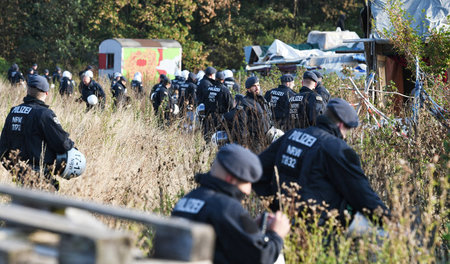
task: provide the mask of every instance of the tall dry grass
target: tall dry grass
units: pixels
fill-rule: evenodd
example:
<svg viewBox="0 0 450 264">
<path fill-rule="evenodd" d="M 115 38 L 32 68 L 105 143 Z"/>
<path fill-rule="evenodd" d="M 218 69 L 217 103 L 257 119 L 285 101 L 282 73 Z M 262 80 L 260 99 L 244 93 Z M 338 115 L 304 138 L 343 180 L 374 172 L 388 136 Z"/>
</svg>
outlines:
<svg viewBox="0 0 450 264">
<path fill-rule="evenodd" d="M 60 179 L 61 187 L 60 194 L 78 197 L 108 204 L 133 207 L 143 210 L 152 210 L 158 207 L 165 197 L 173 197 L 192 188 L 194 184 L 192 179 L 196 172 L 207 170 L 210 154 L 213 150 L 205 146 L 198 134 L 185 132 L 177 129 L 175 125 L 161 128 L 155 118 L 148 99 L 133 100 L 133 105 L 127 109 L 113 109 L 108 82 L 101 82 L 107 95 L 107 107 L 103 110 L 86 111 L 85 103 L 76 103 L 75 99 L 79 97 L 78 93 L 68 98 L 62 98 L 55 90 L 51 90 L 46 102 L 56 114 L 64 129 L 69 133 L 77 148 L 86 155 L 87 163 L 86 171 L 81 177 L 70 180 Z M 11 107 L 21 103 L 27 91 L 21 87 L 12 87 L 4 82 L 0 87 L 0 117 L 2 125 Z M 0 171 L 0 183 L 12 184 L 10 174 L 2 167 Z"/>
<path fill-rule="evenodd" d="M 361 116 L 362 125 L 352 133 L 348 141 L 361 156 L 362 165 L 373 187 L 392 211 L 392 221 L 386 221 L 384 228 L 390 236 L 382 241 L 371 235 L 358 238 L 347 237 L 344 229 L 331 220 L 326 226 L 309 225 L 303 220 L 304 216 L 294 208 L 288 212 L 297 222 L 285 244 L 286 263 L 444 263 L 449 260 L 448 252 L 450 235 L 449 208 L 449 197 L 448 193 L 450 170 L 449 152 L 450 146 L 448 132 L 423 109 L 417 131 L 407 139 L 397 136 L 390 126 L 374 129 L 373 121 L 367 119 L 364 112 Z M 108 204 L 118 205 L 168 214 L 179 197 L 196 186 L 192 179 L 196 172 L 208 170 L 216 149 L 204 141 L 199 131 L 192 133 L 185 132 L 177 122 L 163 126 L 154 116 L 148 96 L 141 100 L 134 100 L 129 108 L 116 110 L 112 106 L 108 82 L 101 82 L 107 94 L 107 107 L 102 111 L 85 111 L 85 105 L 74 101 L 80 94 L 75 94 L 73 98 L 62 98 L 52 89 L 47 102 L 59 118 L 64 129 L 69 132 L 79 150 L 85 154 L 88 162 L 86 171 L 81 177 L 67 181 L 62 179 L 60 194 L 78 197 Z M 0 86 L 0 120 L 4 120 L 11 107 L 20 103 L 26 91 L 2 82 Z M 354 103 L 359 99 L 345 88 L 351 87 L 349 82 L 331 75 L 325 77 L 324 83 L 332 95 L 344 98 Z M 255 215 L 264 209 L 264 204 L 255 196 L 246 200 L 245 206 Z M 264 90 L 275 88 L 279 82 L 279 74 L 275 73 L 260 80 Z M 137 234 L 139 246 L 146 249 L 152 245 L 142 228 L 129 227 Z M 385 107 L 380 110 L 393 117 L 393 98 L 387 96 Z M 11 184 L 11 177 L 7 171 L 0 167 L 0 183 Z M 432 92 L 442 101 L 448 102 L 448 89 Z M 292 200 L 287 197 L 285 202 L 287 209 Z M 299 90 L 301 84 L 300 79 L 295 79 Z M 411 115 L 406 109 L 404 116 Z M 435 89 L 431 85 L 426 89 Z M 147 94 L 150 87 L 146 87 Z"/>
</svg>

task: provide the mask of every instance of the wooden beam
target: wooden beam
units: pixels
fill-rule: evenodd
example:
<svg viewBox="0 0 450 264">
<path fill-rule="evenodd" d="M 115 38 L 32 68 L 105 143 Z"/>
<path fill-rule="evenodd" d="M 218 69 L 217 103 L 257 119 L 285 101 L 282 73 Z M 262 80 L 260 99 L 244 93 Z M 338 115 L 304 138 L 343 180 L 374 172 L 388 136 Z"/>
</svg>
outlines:
<svg viewBox="0 0 450 264">
<path fill-rule="evenodd" d="M 126 208 L 108 206 L 80 200 L 63 197 L 55 194 L 39 191 L 0 185 L 0 193 L 11 196 L 14 203 L 40 208 L 49 209 L 47 208 L 61 209 L 72 207 L 96 213 L 141 223 L 145 225 L 155 227 L 156 231 L 155 240 L 155 256 L 164 259 L 171 259 L 187 261 L 192 261 L 211 260 L 213 255 L 215 240 L 214 229 L 209 225 L 196 223 L 183 219 L 170 218 Z"/>
</svg>

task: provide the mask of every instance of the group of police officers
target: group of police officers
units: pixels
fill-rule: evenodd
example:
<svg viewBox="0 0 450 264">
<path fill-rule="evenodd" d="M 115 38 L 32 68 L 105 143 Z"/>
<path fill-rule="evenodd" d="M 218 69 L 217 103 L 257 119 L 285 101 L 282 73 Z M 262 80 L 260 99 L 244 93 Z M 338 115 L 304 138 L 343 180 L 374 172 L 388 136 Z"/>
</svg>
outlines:
<svg viewBox="0 0 450 264">
<path fill-rule="evenodd" d="M 212 67 L 207 67 L 202 77 L 186 71 L 177 74 L 172 82 L 164 73 L 160 77 L 160 82 L 152 88 L 150 95 L 154 110 L 166 119 L 170 119 L 177 115 L 187 116 L 202 112 L 202 128 L 205 139 L 209 140 L 216 131 L 223 130 L 228 136 L 228 141 L 233 143 L 220 148 L 209 172 L 195 176 L 199 186 L 180 200 L 173 209 L 173 215 L 210 224 L 214 227 L 217 236 L 214 259 L 214 263 L 273 263 L 280 260 L 284 237 L 289 233 L 290 222 L 280 210 L 276 198 L 270 207 L 275 213 L 254 220 L 241 204 L 241 200 L 253 190 L 260 196 L 278 195 L 287 192 L 279 187 L 284 184 L 295 183 L 301 185 L 299 200 L 305 202 L 298 210 L 309 210 L 308 205 L 325 204 L 328 210 L 337 210 L 343 224 L 347 223 L 344 215 L 364 211 L 370 219 L 390 215 L 389 210 L 372 188 L 362 169 L 358 155 L 345 141 L 346 135 L 360 123 L 354 108 L 345 100 L 333 98 L 321 84 L 321 72 L 307 71 L 303 74 L 302 87 L 296 93 L 294 76 L 286 74 L 281 77 L 279 86 L 266 92 L 263 97 L 258 77 L 252 76 L 245 80 L 246 95 L 237 94 L 233 100 L 231 92 L 240 92 L 240 87 L 233 78 L 231 71 L 218 72 Z M 79 175 L 84 171 L 85 162 L 74 149 L 74 143 L 63 129 L 55 115 L 45 103 L 49 90 L 48 78 L 37 75 L 29 75 L 27 82 L 27 94 L 22 105 L 13 107 L 7 117 L 0 138 L 0 152 L 3 166 L 16 175 L 20 183 L 25 173 L 15 171 L 17 160 L 25 162 L 32 171 L 43 171 L 57 190 L 60 186 L 50 169 L 54 165 L 59 170 L 64 170 L 64 161 L 79 169 L 68 173 Z M 98 104 L 104 108 L 105 94 L 101 86 L 94 81 L 92 69 L 87 67 L 81 74 L 80 93 L 88 108 Z M 111 85 L 114 98 L 119 102 L 126 102 L 126 78 L 118 74 L 114 76 Z M 287 132 L 276 140 L 267 137 L 272 126 Z M 319 224 L 323 224 L 329 216 L 324 213 Z M 143 81 L 138 73 L 132 81 Z M 69 153 L 75 153 L 75 159 L 68 160 Z M 144 91 L 141 83 L 138 92 Z M 57 158 L 65 155 L 65 159 Z"/>
</svg>

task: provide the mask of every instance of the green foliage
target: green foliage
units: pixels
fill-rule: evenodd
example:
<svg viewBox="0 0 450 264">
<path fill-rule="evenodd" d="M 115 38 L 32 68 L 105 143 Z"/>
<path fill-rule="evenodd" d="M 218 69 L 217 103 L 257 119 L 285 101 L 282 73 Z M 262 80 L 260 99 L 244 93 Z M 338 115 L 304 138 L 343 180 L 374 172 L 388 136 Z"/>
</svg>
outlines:
<svg viewBox="0 0 450 264">
<path fill-rule="evenodd" d="M 7 62 L 4 58 L 0 57 L 0 73 L 5 74 L 6 74 L 10 66 L 11 66 L 9 62 Z"/>
<path fill-rule="evenodd" d="M 380 33 L 384 34 L 393 43 L 394 47 L 400 54 L 404 56 L 408 64 L 408 68 L 415 73 L 415 63 L 417 57 L 420 61 L 420 66 L 425 72 L 436 75 L 439 75 L 450 68 L 450 31 L 443 28 L 439 30 L 435 29 L 429 30 L 428 35 L 424 36 L 419 35 L 411 26 L 413 19 L 402 7 L 402 2 L 398 0 L 391 1 L 388 1 L 389 6 L 386 6 L 386 10 L 393 28 Z"/>
<path fill-rule="evenodd" d="M 43 1 L 25 0 L 8 0 L 2 7 L 2 15 L 0 19 L 0 56 L 9 61 L 21 62 L 20 68 L 25 69 L 34 62 L 38 63 L 40 68 L 54 69 L 55 64 L 75 72 L 87 64 L 96 64 L 98 47 L 101 41 L 110 38 L 153 38 L 174 39 L 180 42 L 183 48 L 183 67 L 192 71 L 202 69 L 211 64 L 223 69 L 228 68 L 240 69 L 243 65 L 243 46 L 255 44 L 260 45 L 270 45 L 276 38 L 288 43 L 305 43 L 309 31 L 313 29 L 324 30 L 334 30 L 337 17 L 343 13 L 347 14 L 347 27 L 351 30 L 359 30 L 359 10 L 362 6 L 362 2 L 355 0 L 320 0 L 312 2 L 306 0 L 284 1 L 196 0 L 141 1 L 137 0 L 47 0 Z"/>
</svg>

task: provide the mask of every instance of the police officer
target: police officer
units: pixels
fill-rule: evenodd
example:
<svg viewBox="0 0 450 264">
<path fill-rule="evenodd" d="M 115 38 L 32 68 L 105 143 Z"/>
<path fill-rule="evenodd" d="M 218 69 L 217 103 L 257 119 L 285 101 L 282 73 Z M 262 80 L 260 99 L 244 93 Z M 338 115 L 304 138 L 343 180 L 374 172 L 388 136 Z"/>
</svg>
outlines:
<svg viewBox="0 0 450 264">
<path fill-rule="evenodd" d="M 60 81 L 62 77 L 62 71 L 60 67 L 58 66 L 56 66 L 54 71 L 52 77 L 53 84 L 59 84 L 60 86 Z"/>
<path fill-rule="evenodd" d="M 123 75 L 119 72 L 115 72 L 112 77 L 111 80 L 111 92 L 114 86 L 120 79 Z"/>
<path fill-rule="evenodd" d="M 180 106 L 180 110 L 183 114 L 187 111 L 192 111 L 197 103 L 196 96 L 197 86 L 196 84 L 197 82 L 195 73 L 189 72 L 186 79 L 186 82 L 180 84 L 179 89 L 179 98 L 178 105 Z"/>
<path fill-rule="evenodd" d="M 49 166 L 54 164 L 57 154 L 67 153 L 74 145 L 73 141 L 69 138 L 69 134 L 64 131 L 55 114 L 45 103 L 49 89 L 49 85 L 46 79 L 42 76 L 34 75 L 28 81 L 27 96 L 23 99 L 24 103 L 12 108 L 6 119 L 0 139 L 0 152 L 3 166 L 12 172 L 18 164 L 20 166 L 19 160 L 26 162 L 27 167 L 19 169 L 17 177 L 19 182 L 24 183 L 24 178 L 29 168 L 38 172 L 42 169 L 46 177 L 54 186 L 57 190 L 59 187 L 58 182 L 51 178 Z M 13 150 L 19 150 L 17 157 L 13 157 Z M 42 162 L 44 164 L 44 168 L 39 167 Z"/>
<path fill-rule="evenodd" d="M 270 112 L 268 104 L 261 94 L 259 80 L 255 75 L 246 80 L 245 84 L 247 91 L 245 96 L 240 100 L 239 104 L 228 113 L 224 115 L 226 130 L 230 139 L 234 142 L 244 145 L 257 153 L 261 151 L 269 142 L 266 134 L 271 125 Z"/>
<path fill-rule="evenodd" d="M 315 124 L 316 118 L 324 112 L 326 105 L 322 97 L 314 90 L 318 82 L 317 76 L 311 71 L 306 71 L 303 76 L 302 86 L 298 94 L 290 98 L 290 118 L 288 126 L 288 129 L 297 128 L 305 128 Z"/>
<path fill-rule="evenodd" d="M 106 97 L 103 89 L 100 84 L 94 81 L 93 78 L 93 72 L 90 70 L 88 70 L 83 73 L 82 77 L 82 81 L 80 84 L 80 88 L 82 96 L 82 100 L 86 103 L 87 109 L 92 109 L 95 105 L 99 104 L 102 109 L 105 107 L 105 97 Z"/>
<path fill-rule="evenodd" d="M 49 74 L 49 70 L 48 69 L 44 69 L 44 73 L 43 76 L 47 81 L 50 85 L 51 82 L 51 78 Z"/>
<path fill-rule="evenodd" d="M 175 79 L 172 80 L 171 86 L 173 90 L 180 90 L 180 85 L 186 82 L 186 78 L 183 76 L 181 71 L 177 69 L 175 72 Z"/>
<path fill-rule="evenodd" d="M 170 91 L 171 83 L 169 78 L 165 75 L 160 75 L 160 82 L 151 96 L 155 113 L 166 119 L 169 119 L 174 109 L 174 104 L 171 97 Z"/>
<path fill-rule="evenodd" d="M 325 105 L 328 104 L 329 100 L 330 100 L 331 96 L 328 90 L 322 85 L 323 76 L 321 72 L 317 70 L 314 70 L 313 73 L 315 73 L 318 79 L 318 81 L 315 91 L 322 97 L 325 104 Z"/>
<path fill-rule="evenodd" d="M 79 72 L 79 76 L 81 80 L 83 75 L 86 71 L 88 71 L 88 70 L 92 72 L 93 70 L 93 66 L 89 65 L 87 65 L 85 69 Z"/>
<path fill-rule="evenodd" d="M 239 83 L 236 82 L 233 76 L 233 72 L 231 70 L 227 69 L 228 70 L 224 70 L 223 72 L 225 76 L 224 85 L 231 91 L 229 92 L 233 91 L 237 93 L 240 93 L 240 87 Z"/>
<path fill-rule="evenodd" d="M 261 195 L 272 195 L 276 192 L 274 166 L 278 169 L 280 184 L 294 182 L 302 186 L 299 191 L 301 202 L 313 201 L 313 204 L 321 204 L 325 201 L 328 210 L 338 209 L 340 220 L 345 224 L 344 209 L 353 214 L 357 212 L 363 213 L 364 208 L 369 210 L 371 216 L 377 208 L 382 209 L 384 215 L 389 215 L 388 209 L 371 187 L 369 182 L 362 169 L 359 157 L 356 153 L 344 140 L 350 130 L 357 127 L 359 121 L 355 109 L 343 99 L 336 98 L 329 101 L 324 115 L 318 117 L 316 126 L 312 126 L 305 129 L 293 129 L 277 140 L 272 145 L 259 155 L 263 168 L 263 175 L 260 181 L 254 185 L 255 191 Z M 324 213 L 322 220 L 327 219 Z"/>
<path fill-rule="evenodd" d="M 153 101 L 152 97 L 154 94 L 154 93 L 158 87 L 164 86 L 169 81 L 170 81 L 168 77 L 164 74 L 160 74 L 159 79 L 159 83 L 156 84 L 152 87 L 150 95 L 151 100 Z"/>
<path fill-rule="evenodd" d="M 140 72 L 136 72 L 134 75 L 134 77 L 131 83 L 131 86 L 135 93 L 140 97 L 144 95 L 144 89 L 142 83 L 142 75 Z"/>
<path fill-rule="evenodd" d="M 220 149 L 210 171 L 206 174 L 195 175 L 200 186 L 178 201 L 173 210 L 172 215 L 212 225 L 216 234 L 216 240 L 214 256 L 214 263 L 274 263 L 279 255 L 283 246 L 283 239 L 288 233 L 290 228 L 288 218 L 279 211 L 269 216 L 266 232 L 260 230 L 257 223 L 241 205 L 241 201 L 245 195 L 250 195 L 252 183 L 258 180 L 262 173 L 260 161 L 254 153 L 236 144 L 229 144 Z"/>
<path fill-rule="evenodd" d="M 34 75 L 38 75 L 39 74 L 38 71 L 38 64 L 36 63 L 34 63 L 31 68 L 33 69 L 33 73 Z"/>
<path fill-rule="evenodd" d="M 36 74 L 35 73 L 35 72 L 33 68 L 29 68 L 26 76 L 26 78 L 27 82 L 30 78 L 31 77 L 35 75 L 38 75 Z"/>
<path fill-rule="evenodd" d="M 114 103 L 116 107 L 124 105 L 129 103 L 130 101 L 130 97 L 126 95 L 127 91 L 126 85 L 127 81 L 125 77 L 124 76 L 120 76 L 120 77 L 117 81 L 112 88 L 112 92 Z"/>
<path fill-rule="evenodd" d="M 8 71 L 8 79 L 13 86 L 24 82 L 25 80 L 25 79 L 22 73 L 21 73 L 17 64 L 13 64 Z"/>
<path fill-rule="evenodd" d="M 289 112 L 290 106 L 289 99 L 297 94 L 292 90 L 295 86 L 294 77 L 290 74 L 285 74 L 280 77 L 281 83 L 278 87 L 271 90 L 267 91 L 264 97 L 269 104 L 273 113 L 272 116 L 274 122 L 277 127 L 283 130 L 287 129 L 287 125 L 289 118 Z"/>
<path fill-rule="evenodd" d="M 213 84 L 215 80 L 216 69 L 210 66 L 205 69 L 205 74 L 203 78 L 201 80 L 198 86 L 197 91 L 197 96 L 198 104 L 200 104 L 204 103 L 207 98 L 205 98 L 205 95 L 207 91 L 208 87 L 213 86 Z"/>
<path fill-rule="evenodd" d="M 60 84 L 59 88 L 59 92 L 61 96 L 65 95 L 70 96 L 73 94 L 74 88 L 74 83 L 72 80 L 72 74 L 68 71 L 64 71 L 62 75 L 62 77 L 59 82 Z"/>
<path fill-rule="evenodd" d="M 216 79 L 212 86 L 208 87 L 204 95 L 205 115 L 205 119 L 203 123 L 203 131 L 205 140 L 209 140 L 211 134 L 215 132 L 222 118 L 222 115 L 226 113 L 232 109 L 233 105 L 233 100 L 230 92 L 227 87 L 225 87 L 223 83 L 225 78 L 223 72 L 218 72 L 216 75 Z"/>
</svg>

